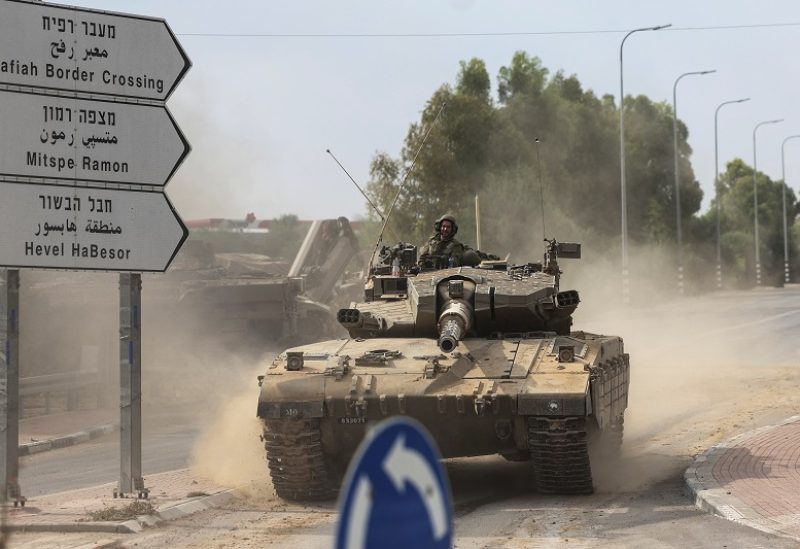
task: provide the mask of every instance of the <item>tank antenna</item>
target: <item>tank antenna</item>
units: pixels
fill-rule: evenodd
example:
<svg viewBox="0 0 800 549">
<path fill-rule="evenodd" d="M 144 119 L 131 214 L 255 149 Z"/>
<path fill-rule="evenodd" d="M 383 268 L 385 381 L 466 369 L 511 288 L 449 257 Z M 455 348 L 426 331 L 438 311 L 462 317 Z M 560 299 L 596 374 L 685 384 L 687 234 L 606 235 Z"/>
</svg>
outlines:
<svg viewBox="0 0 800 549">
<path fill-rule="evenodd" d="M 375 211 L 381 220 L 382 221 L 386 220 L 384 216 L 378 207 L 368 196 L 364 191 L 358 184 L 351 175 L 331 151 L 330 149 L 326 149 L 326 151 L 333 159 L 342 170 L 347 176 Z"/>
<path fill-rule="evenodd" d="M 540 205 L 542 224 L 542 236 L 545 241 L 547 237 L 545 223 L 545 216 L 543 182 L 540 157 L 540 140 L 538 137 L 534 139 L 536 153 L 537 171 L 540 187 Z"/>
<path fill-rule="evenodd" d="M 328 153 L 347 176 L 374 210 L 377 214 L 382 222 L 386 221 L 385 217 L 378 207 L 368 196 L 351 175 L 340 162 L 330 149 L 326 149 L 327 154 Z M 397 237 L 396 233 L 389 226 L 389 230 Z"/>
<path fill-rule="evenodd" d="M 427 130 L 420 145 L 417 150 L 411 164 L 399 186 L 396 195 L 392 201 L 384 219 L 383 225 L 380 232 L 374 249 L 371 255 L 367 269 L 366 276 L 368 276 L 371 269 L 374 257 L 382 240 L 383 234 L 387 227 L 388 220 L 398 200 L 403 187 L 407 181 L 415 166 L 419 156 L 432 130 L 441 114 L 448 104 L 445 101 L 442 105 Z"/>
<path fill-rule="evenodd" d="M 479 196 L 476 192 L 474 200 L 475 202 L 475 209 L 476 231 L 476 245 L 478 250 L 482 249 L 481 248 L 481 236 L 480 213 L 480 203 Z"/>
</svg>

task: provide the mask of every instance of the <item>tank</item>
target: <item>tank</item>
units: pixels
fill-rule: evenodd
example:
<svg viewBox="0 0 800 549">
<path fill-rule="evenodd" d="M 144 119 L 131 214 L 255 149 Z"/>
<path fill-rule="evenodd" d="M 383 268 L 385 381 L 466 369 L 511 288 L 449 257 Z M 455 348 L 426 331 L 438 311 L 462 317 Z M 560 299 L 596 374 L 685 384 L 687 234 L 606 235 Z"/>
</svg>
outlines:
<svg viewBox="0 0 800 549">
<path fill-rule="evenodd" d="M 505 261 L 480 261 L 480 253 L 466 252 L 463 262 L 475 265 L 431 270 L 417 265 L 416 247 L 404 243 L 382 248 L 366 282 L 364 300 L 338 311 L 337 319 L 347 330 L 350 337 L 291 348 L 279 354 L 259 379 L 260 393 L 256 415 L 261 419 L 268 466 L 278 496 L 292 500 L 324 499 L 335 496 L 348 462 L 372 425 L 398 414 L 413 417 L 431 432 L 444 458 L 499 454 L 512 461 L 529 461 L 534 473 L 531 489 L 554 494 L 587 494 L 593 492 L 592 460 L 614 459 L 621 447 L 629 384 L 629 360 L 620 337 L 572 331 L 572 316 L 581 300 L 576 290 L 560 290 L 559 258 L 580 258 L 580 245 L 547 240 L 543 262 L 509 266 Z"/>
<path fill-rule="evenodd" d="M 342 329 L 335 323 L 335 310 L 330 304 L 337 302 L 336 292 L 348 264 L 358 253 L 358 241 L 347 218 L 313 221 L 291 266 L 258 253 L 212 253 L 209 244 L 202 241 L 188 242 L 199 245 L 200 253 L 184 253 L 186 258 L 207 256 L 203 270 L 193 263 L 177 265 L 166 276 L 158 274 L 164 282 L 161 286 L 166 292 L 165 304 L 179 310 L 186 318 L 206 318 L 203 328 L 213 331 L 214 340 L 238 346 L 247 341 L 258 349 L 258 342 L 279 341 L 307 342 L 340 334 Z"/>
</svg>

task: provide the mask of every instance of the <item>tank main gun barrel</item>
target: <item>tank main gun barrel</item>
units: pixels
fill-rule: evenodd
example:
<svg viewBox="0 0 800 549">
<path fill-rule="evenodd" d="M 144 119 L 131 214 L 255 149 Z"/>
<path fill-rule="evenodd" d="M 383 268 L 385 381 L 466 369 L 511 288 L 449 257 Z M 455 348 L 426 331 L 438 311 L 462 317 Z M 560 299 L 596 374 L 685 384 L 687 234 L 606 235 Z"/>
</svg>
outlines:
<svg viewBox="0 0 800 549">
<path fill-rule="evenodd" d="M 472 309 L 466 302 L 458 300 L 454 300 L 447 303 L 439 317 L 438 324 L 438 345 L 441 351 L 447 353 L 452 352 L 463 338 L 471 327 L 473 322 L 473 313 Z"/>
</svg>

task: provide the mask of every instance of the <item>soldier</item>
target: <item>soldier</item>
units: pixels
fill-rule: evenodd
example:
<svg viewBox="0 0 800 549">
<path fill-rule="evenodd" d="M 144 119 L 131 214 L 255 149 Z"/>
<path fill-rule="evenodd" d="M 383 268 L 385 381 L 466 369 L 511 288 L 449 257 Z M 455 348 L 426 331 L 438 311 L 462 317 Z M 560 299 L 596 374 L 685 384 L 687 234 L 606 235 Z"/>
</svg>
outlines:
<svg viewBox="0 0 800 549">
<path fill-rule="evenodd" d="M 454 238 L 458 230 L 458 226 L 453 215 L 445 214 L 434 223 L 435 235 L 425 244 L 420 249 L 419 264 L 424 267 L 443 268 L 461 265 L 461 260 L 465 250 L 465 246 Z"/>
</svg>

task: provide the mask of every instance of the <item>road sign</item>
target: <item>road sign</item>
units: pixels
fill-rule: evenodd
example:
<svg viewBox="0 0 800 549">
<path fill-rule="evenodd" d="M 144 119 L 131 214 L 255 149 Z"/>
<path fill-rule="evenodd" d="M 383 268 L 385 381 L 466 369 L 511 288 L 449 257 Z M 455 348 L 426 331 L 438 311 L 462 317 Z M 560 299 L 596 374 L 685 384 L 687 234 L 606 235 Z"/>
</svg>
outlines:
<svg viewBox="0 0 800 549">
<path fill-rule="evenodd" d="M 163 187 L 188 153 L 189 145 L 165 107 L 96 100 L 82 100 L 37 94 L 5 91 L 0 93 L 0 170 L 0 180 L 18 181 L 22 178 L 36 178 L 36 182 L 69 183 L 76 181 L 102 183 L 112 182 Z"/>
<path fill-rule="evenodd" d="M 12 268 L 43 268 L 147 272 L 164 272 L 187 236 L 188 232 L 166 196 L 159 192 L 111 190 L 32 184 L 2 183 L 0 187 L 0 219 L 2 223 L 0 234 L 0 266 Z"/>
<path fill-rule="evenodd" d="M 0 0 L 0 84 L 10 84 L 76 92 L 94 93 L 166 101 L 191 64 L 165 21 L 161 19 L 20 0 Z"/>
<path fill-rule="evenodd" d="M 449 487 L 437 448 L 427 431 L 416 421 L 402 417 L 394 417 L 378 425 L 362 443 L 348 470 L 347 479 L 340 498 L 336 540 L 336 549 L 387 548 L 451 548 L 453 533 L 452 500 Z"/>
</svg>

